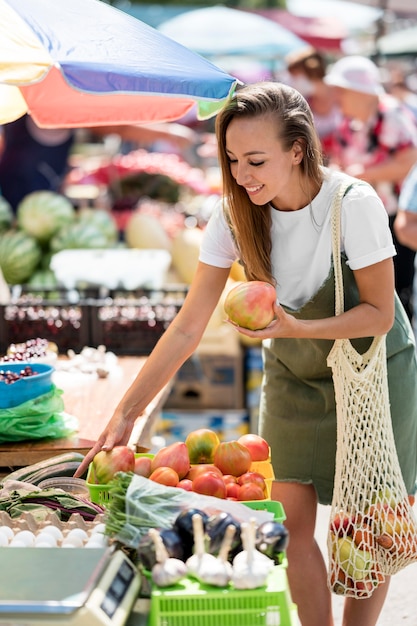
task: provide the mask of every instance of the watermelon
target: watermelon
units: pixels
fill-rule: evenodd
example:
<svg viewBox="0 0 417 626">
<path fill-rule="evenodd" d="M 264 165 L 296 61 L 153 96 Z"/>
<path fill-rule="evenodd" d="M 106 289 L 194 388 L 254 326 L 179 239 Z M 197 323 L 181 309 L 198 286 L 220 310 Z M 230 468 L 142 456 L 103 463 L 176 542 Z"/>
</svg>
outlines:
<svg viewBox="0 0 417 626">
<path fill-rule="evenodd" d="M 58 282 L 56 278 L 55 273 L 50 269 L 36 269 L 27 282 L 27 285 L 34 288 L 38 290 L 45 289 L 56 289 L 58 286 Z"/>
<path fill-rule="evenodd" d="M 8 202 L 4 197 L 0 196 L 0 232 L 6 231 L 12 227 L 13 219 L 14 218 L 13 213 L 11 206 Z"/>
<path fill-rule="evenodd" d="M 81 221 L 77 222 L 61 229 L 50 241 L 50 250 L 54 253 L 67 249 L 92 249 L 109 248 L 109 244 L 104 233 L 91 224 L 86 224 Z"/>
<path fill-rule="evenodd" d="M 40 246 L 34 238 L 19 230 L 9 230 L 0 235 L 0 266 L 6 283 L 11 284 L 21 284 L 26 282 L 31 276 L 39 264 L 42 254 Z"/>
<path fill-rule="evenodd" d="M 26 195 L 17 207 L 17 226 L 27 234 L 33 237 L 42 245 L 47 244 L 50 240 L 62 227 L 75 221 L 76 217 L 76 212 L 71 202 L 64 196 L 55 192 L 46 190 L 44 191 L 36 191 Z"/>
<path fill-rule="evenodd" d="M 88 208 L 86 207 L 79 210 L 78 219 L 82 223 L 91 225 L 95 227 L 104 234 L 109 244 L 114 244 L 118 239 L 118 229 L 117 224 L 111 213 L 105 209 L 93 208 Z"/>
</svg>

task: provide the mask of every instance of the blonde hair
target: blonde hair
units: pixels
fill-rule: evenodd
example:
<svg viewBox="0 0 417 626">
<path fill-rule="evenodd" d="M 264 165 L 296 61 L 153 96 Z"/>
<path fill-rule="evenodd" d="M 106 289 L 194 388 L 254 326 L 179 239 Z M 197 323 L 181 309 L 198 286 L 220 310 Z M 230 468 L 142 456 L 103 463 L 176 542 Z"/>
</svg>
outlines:
<svg viewBox="0 0 417 626">
<path fill-rule="evenodd" d="M 216 133 L 218 144 L 218 157 L 222 174 L 225 214 L 240 254 L 240 259 L 244 267 L 248 280 L 263 280 L 274 284 L 271 262 L 271 216 L 269 204 L 260 206 L 253 204 L 244 188 L 238 185 L 230 170 L 229 158 L 226 152 L 226 133 L 231 120 L 238 118 L 248 118 L 268 115 L 275 121 L 277 136 L 285 152 L 290 151 L 297 142 L 304 153 L 300 166 L 301 179 L 309 180 L 319 187 L 322 181 L 322 158 L 321 145 L 315 129 L 312 114 L 309 106 L 301 94 L 289 86 L 276 82 L 262 82 L 248 85 L 238 90 L 233 97 L 218 114 L 216 121 Z"/>
</svg>

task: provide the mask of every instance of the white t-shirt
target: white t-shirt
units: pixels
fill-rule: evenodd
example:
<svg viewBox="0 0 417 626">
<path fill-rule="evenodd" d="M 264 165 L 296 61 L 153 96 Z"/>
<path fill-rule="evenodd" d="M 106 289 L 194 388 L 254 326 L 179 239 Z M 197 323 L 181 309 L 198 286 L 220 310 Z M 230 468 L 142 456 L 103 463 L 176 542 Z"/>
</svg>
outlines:
<svg viewBox="0 0 417 626">
<path fill-rule="evenodd" d="M 272 223 L 272 261 L 273 273 L 277 283 L 277 298 L 280 303 L 296 310 L 312 298 L 327 278 L 331 267 L 331 238 L 330 211 L 332 200 L 341 181 L 346 178 L 343 174 L 325 169 L 325 178 L 320 191 L 310 205 L 296 211 L 279 211 L 271 207 Z M 349 190 L 342 203 L 341 238 L 341 249 L 346 253 L 348 266 L 353 270 L 360 269 L 394 256 L 396 253 L 388 221 L 387 213 L 381 200 L 369 184 L 358 184 Z M 213 266 L 227 268 L 239 257 L 229 228 L 225 220 L 221 202 L 219 202 L 208 222 L 203 239 L 199 257 L 202 262 Z"/>
</svg>

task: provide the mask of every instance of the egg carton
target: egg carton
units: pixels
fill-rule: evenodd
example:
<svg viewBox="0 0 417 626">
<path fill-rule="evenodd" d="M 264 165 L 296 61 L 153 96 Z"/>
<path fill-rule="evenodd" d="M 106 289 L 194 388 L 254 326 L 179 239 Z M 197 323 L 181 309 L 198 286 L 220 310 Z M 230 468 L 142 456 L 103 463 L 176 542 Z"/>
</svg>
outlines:
<svg viewBox="0 0 417 626">
<path fill-rule="evenodd" d="M 111 541 L 105 534 L 105 526 L 104 515 L 97 515 L 93 521 L 87 521 L 78 513 L 71 515 L 68 521 L 63 521 L 52 511 L 40 521 L 31 512 L 25 512 L 18 518 L 11 518 L 5 511 L 0 511 L 0 547 L 47 547 L 78 548 L 82 547 L 91 548 L 101 548 L 110 545 Z"/>
</svg>

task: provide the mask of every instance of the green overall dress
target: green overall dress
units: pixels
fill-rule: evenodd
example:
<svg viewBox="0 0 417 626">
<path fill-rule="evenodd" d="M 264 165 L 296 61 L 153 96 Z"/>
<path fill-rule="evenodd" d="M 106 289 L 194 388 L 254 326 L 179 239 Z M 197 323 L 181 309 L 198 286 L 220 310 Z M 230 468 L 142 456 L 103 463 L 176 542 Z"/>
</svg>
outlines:
<svg viewBox="0 0 417 626">
<path fill-rule="evenodd" d="M 270 444 L 272 461 L 276 480 L 281 481 L 314 484 L 320 504 L 331 504 L 334 478 L 336 446 L 336 418 L 334 389 L 331 370 L 327 365 L 327 356 L 333 344 L 332 340 L 296 339 L 279 339 L 264 340 L 263 350 L 264 370 L 259 419 L 260 433 Z M 413 331 L 402 305 L 396 295 L 395 323 L 387 336 L 387 357 L 390 401 L 394 435 L 401 468 L 408 493 L 414 493 L 417 470 L 417 364 Z M 297 311 L 285 309 L 288 313 L 299 319 L 320 319 L 333 316 L 335 312 L 335 291 L 334 274 L 332 269 L 330 274 L 314 297 Z M 353 273 L 342 259 L 346 311 L 358 303 L 358 293 Z M 370 346 L 371 338 L 351 341 L 361 354 Z"/>
</svg>

